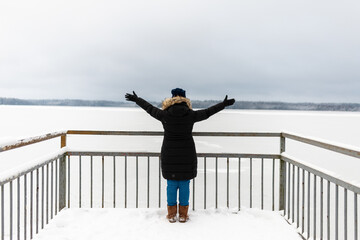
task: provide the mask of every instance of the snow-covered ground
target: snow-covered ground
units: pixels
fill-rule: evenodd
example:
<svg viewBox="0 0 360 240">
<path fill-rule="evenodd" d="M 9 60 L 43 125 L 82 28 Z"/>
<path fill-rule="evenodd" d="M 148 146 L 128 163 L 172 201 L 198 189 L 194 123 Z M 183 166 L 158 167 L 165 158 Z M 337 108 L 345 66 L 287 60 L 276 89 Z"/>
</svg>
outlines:
<svg viewBox="0 0 360 240">
<path fill-rule="evenodd" d="M 301 239 L 292 226 L 290 226 L 277 212 L 263 211 L 252 209 L 244 209 L 237 213 L 231 211 L 226 209 L 212 210 L 202 210 L 190 211 L 190 221 L 186 223 L 169 223 L 165 218 L 166 213 L 165 209 L 67 209 L 60 212 L 58 216 L 47 225 L 34 239 L 39 240 L 113 240 L 121 239 L 132 240 L 139 239 L 158 240 L 198 240 L 215 240 L 224 239 L 228 240 L 235 239 L 258 240 L 271 239 L 282 240 L 299 240 Z"/>
</svg>

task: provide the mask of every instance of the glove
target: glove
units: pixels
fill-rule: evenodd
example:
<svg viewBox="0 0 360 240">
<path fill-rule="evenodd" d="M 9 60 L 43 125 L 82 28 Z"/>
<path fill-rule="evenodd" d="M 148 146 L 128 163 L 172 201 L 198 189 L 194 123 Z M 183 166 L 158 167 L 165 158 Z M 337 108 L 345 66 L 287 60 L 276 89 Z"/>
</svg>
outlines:
<svg viewBox="0 0 360 240">
<path fill-rule="evenodd" d="M 131 101 L 136 102 L 138 98 L 138 97 L 134 91 L 133 90 L 133 94 L 132 94 L 127 93 L 125 96 L 125 97 L 127 101 Z"/>
<path fill-rule="evenodd" d="M 227 94 L 223 102 L 226 108 L 226 106 L 234 105 L 233 104 L 235 103 L 235 99 L 229 99 L 228 101 L 227 97 L 228 98 Z"/>
</svg>

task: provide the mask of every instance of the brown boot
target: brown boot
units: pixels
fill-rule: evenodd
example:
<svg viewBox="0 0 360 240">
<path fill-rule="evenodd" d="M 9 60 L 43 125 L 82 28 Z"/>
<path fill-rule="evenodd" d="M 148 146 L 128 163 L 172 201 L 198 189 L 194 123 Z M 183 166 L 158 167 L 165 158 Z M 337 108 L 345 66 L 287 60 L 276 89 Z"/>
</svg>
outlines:
<svg viewBox="0 0 360 240">
<path fill-rule="evenodd" d="M 179 222 L 184 223 L 189 220 L 188 211 L 188 207 L 190 206 L 183 206 L 179 205 Z"/>
<path fill-rule="evenodd" d="M 172 223 L 176 222 L 177 206 L 178 205 L 173 205 L 175 206 L 167 206 L 168 211 L 168 215 L 166 217 L 170 223 Z"/>
</svg>

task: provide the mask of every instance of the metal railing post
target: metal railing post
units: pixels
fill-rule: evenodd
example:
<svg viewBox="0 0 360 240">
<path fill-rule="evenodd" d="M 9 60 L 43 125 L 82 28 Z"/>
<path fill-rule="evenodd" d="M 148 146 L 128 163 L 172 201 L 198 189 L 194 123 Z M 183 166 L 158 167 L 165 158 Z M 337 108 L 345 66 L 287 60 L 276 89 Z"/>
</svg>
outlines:
<svg viewBox="0 0 360 240">
<path fill-rule="evenodd" d="M 285 161 L 280 159 L 279 179 L 279 211 L 286 210 L 285 209 L 286 203 L 286 163 Z M 285 153 L 285 138 L 281 133 L 280 142 L 280 153 L 281 155 L 284 151 Z M 284 215 L 285 215 L 285 211 L 284 211 Z"/>
<path fill-rule="evenodd" d="M 59 163 L 59 209 L 57 210 L 61 211 L 66 205 L 66 156 L 65 154 L 60 158 Z M 61 136 L 61 148 L 62 148 L 66 146 L 66 134 L 65 136 Z"/>
</svg>

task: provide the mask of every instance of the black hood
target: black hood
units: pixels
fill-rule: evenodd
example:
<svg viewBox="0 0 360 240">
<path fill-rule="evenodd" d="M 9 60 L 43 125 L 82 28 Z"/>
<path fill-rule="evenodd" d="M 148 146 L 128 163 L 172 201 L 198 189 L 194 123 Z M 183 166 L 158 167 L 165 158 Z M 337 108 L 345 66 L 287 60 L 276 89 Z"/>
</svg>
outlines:
<svg viewBox="0 0 360 240">
<path fill-rule="evenodd" d="M 184 116 L 188 114 L 190 110 L 190 109 L 186 103 L 184 102 L 176 104 L 175 104 L 169 107 L 167 110 L 171 115 L 181 117 L 179 116 Z"/>
</svg>

